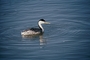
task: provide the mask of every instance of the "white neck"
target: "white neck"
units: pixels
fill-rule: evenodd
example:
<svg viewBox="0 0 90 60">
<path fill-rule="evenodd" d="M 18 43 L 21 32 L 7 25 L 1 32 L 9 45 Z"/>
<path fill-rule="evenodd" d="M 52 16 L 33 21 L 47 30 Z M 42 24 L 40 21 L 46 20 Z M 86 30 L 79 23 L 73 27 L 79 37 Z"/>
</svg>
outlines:
<svg viewBox="0 0 90 60">
<path fill-rule="evenodd" d="M 43 23 L 40 22 L 38 23 L 39 27 L 43 30 L 41 31 L 44 32 L 44 29 L 41 24 Z"/>
</svg>

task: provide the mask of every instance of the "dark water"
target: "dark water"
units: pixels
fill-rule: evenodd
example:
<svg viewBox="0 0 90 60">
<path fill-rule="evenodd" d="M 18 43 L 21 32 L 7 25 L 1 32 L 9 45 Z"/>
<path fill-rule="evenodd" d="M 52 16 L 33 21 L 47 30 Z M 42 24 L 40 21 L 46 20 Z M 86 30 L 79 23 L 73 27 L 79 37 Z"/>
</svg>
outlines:
<svg viewBox="0 0 90 60">
<path fill-rule="evenodd" d="M 88 0 L 0 0 L 0 60 L 90 60 L 90 1 Z M 45 34 L 44 32 L 43 36 L 31 37 L 25 37 L 25 38 L 20 35 L 21 31 L 27 28 L 32 27 L 36 27 L 37 25 L 37 23 L 40 18 L 42 18 L 51 23 L 50 25 L 43 25 L 43 26 L 45 30 Z"/>
</svg>

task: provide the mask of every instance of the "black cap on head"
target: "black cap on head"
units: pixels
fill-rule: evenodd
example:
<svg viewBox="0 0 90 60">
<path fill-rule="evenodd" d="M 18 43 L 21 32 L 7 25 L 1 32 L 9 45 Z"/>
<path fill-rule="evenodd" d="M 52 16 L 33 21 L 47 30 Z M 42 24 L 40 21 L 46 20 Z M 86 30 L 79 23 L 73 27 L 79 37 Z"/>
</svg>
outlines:
<svg viewBox="0 0 90 60">
<path fill-rule="evenodd" d="M 45 23 L 45 20 L 43 19 L 38 20 L 40 21 L 44 21 Z"/>
</svg>

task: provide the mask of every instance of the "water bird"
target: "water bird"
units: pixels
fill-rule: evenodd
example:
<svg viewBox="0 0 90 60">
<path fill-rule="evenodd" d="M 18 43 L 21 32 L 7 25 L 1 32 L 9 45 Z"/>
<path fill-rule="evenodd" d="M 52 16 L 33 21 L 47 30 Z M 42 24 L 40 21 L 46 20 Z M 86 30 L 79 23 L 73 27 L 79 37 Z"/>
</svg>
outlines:
<svg viewBox="0 0 90 60">
<path fill-rule="evenodd" d="M 38 27 L 40 28 L 30 28 L 21 32 L 21 35 L 24 36 L 37 35 L 44 33 L 44 27 L 43 29 L 42 24 L 50 24 L 50 23 L 45 21 L 44 19 L 40 19 L 38 22 Z"/>
</svg>

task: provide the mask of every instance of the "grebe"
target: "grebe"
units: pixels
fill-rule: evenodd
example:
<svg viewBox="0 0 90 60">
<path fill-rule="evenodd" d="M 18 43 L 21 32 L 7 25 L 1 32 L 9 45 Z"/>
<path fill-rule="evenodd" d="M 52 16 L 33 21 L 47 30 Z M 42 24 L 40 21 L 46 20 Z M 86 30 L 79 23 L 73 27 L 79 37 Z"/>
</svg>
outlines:
<svg viewBox="0 0 90 60">
<path fill-rule="evenodd" d="M 31 28 L 27 30 L 22 31 L 21 34 L 22 36 L 35 35 L 42 34 L 44 31 L 44 29 L 41 24 L 50 24 L 50 23 L 45 21 L 44 19 L 40 19 L 38 22 L 38 24 L 39 28 Z"/>
</svg>

